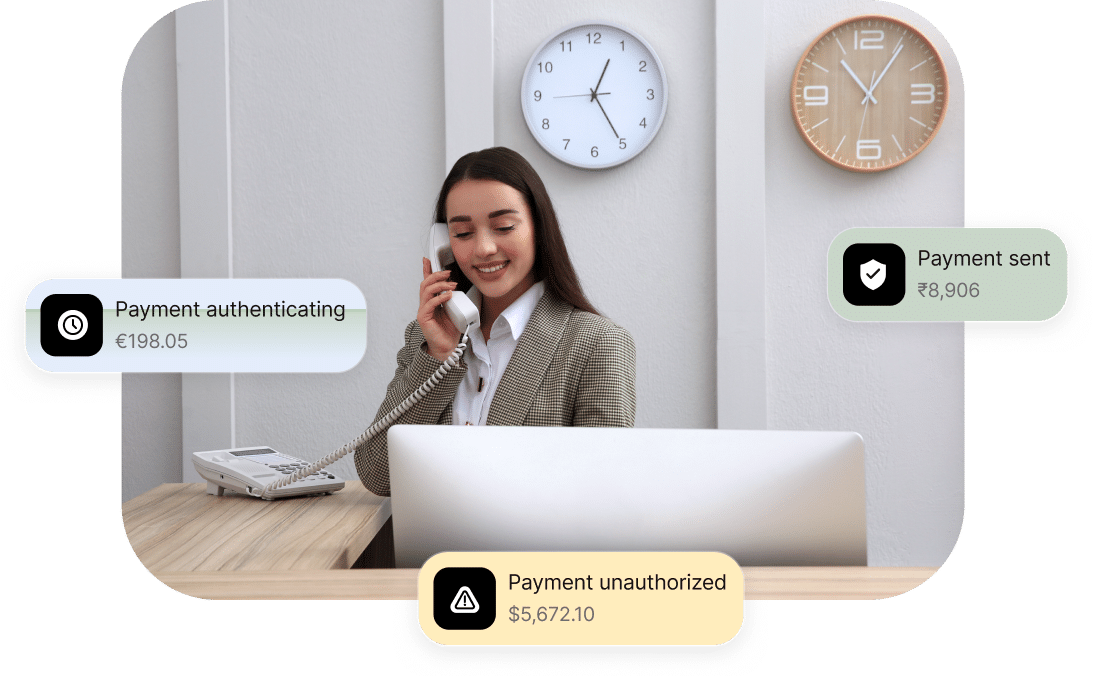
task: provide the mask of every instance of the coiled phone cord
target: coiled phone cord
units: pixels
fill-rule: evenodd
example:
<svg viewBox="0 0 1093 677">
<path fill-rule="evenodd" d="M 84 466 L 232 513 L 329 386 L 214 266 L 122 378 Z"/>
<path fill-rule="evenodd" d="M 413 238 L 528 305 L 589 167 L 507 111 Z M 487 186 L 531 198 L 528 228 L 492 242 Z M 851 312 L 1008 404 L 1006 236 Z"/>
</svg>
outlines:
<svg viewBox="0 0 1093 677">
<path fill-rule="evenodd" d="M 350 453 L 360 451 L 368 441 L 391 425 L 394 421 L 418 402 L 453 368 L 461 357 L 467 345 L 468 334 L 464 333 L 460 342 L 452 353 L 430 378 L 393 410 L 370 426 L 359 436 L 336 451 L 311 464 L 267 485 L 260 491 L 252 489 L 248 490 L 252 495 L 268 500 L 272 499 L 271 493 L 276 490 L 321 470 Z"/>
</svg>

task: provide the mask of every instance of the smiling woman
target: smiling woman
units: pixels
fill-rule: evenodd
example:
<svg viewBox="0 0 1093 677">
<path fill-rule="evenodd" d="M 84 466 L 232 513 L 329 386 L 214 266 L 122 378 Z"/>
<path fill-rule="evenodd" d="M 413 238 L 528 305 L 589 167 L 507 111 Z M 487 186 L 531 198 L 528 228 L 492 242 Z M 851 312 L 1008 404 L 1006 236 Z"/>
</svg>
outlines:
<svg viewBox="0 0 1093 677">
<path fill-rule="evenodd" d="M 493 323 L 500 313 L 531 288 L 536 281 L 532 271 L 535 260 L 535 238 L 529 205 L 516 188 L 495 180 L 466 179 L 453 186 L 445 200 L 453 255 L 459 268 L 481 296 L 480 307 L 483 337 L 488 342 Z M 458 283 L 447 281 L 444 271 L 435 271 L 449 287 Z M 423 327 L 427 327 L 429 318 L 419 318 Z"/>
<path fill-rule="evenodd" d="M 569 258 L 552 203 L 538 174 L 519 153 L 500 147 L 467 154 L 456 162 L 437 195 L 436 223 L 447 223 L 456 265 L 452 270 L 433 271 L 424 259 L 417 318 L 405 330 L 405 345 L 398 353 L 396 371 L 375 420 L 384 417 L 434 374 L 462 337 L 440 307 L 454 289 L 470 286 L 468 295 L 479 308 L 482 322 L 469 328 L 467 349 L 453 370 L 395 423 L 425 424 L 633 427 L 636 411 L 636 349 L 628 331 L 599 315 L 585 296 Z M 360 478 L 374 494 L 389 495 L 386 432 L 375 435 L 354 459 Z"/>
</svg>

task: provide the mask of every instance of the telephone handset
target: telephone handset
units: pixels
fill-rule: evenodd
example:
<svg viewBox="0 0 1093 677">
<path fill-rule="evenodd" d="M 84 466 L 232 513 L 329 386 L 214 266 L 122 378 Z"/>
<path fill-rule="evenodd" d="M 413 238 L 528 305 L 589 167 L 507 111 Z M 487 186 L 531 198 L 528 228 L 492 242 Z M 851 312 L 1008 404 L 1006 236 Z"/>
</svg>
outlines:
<svg viewBox="0 0 1093 677">
<path fill-rule="evenodd" d="M 256 447 L 192 453 L 192 460 L 199 474 L 207 480 L 207 494 L 223 495 L 225 488 L 268 500 L 281 497 L 333 492 L 344 487 L 344 481 L 330 473 L 322 472 L 324 468 L 348 454 L 362 449 L 367 441 L 388 427 L 427 393 L 457 364 L 466 347 L 468 327 L 480 322 L 478 309 L 463 292 L 456 291 L 443 307 L 462 336 L 455 350 L 427 381 L 386 416 L 372 424 L 363 434 L 338 450 L 311 464 L 264 447 Z M 446 224 L 439 223 L 432 226 L 428 251 L 434 273 L 455 263 Z"/>
<path fill-rule="evenodd" d="M 442 223 L 434 223 L 431 229 L 427 254 L 430 260 L 433 272 L 452 267 L 456 264 L 450 241 L 447 224 Z M 463 291 L 454 291 L 451 298 L 442 305 L 446 313 L 461 334 L 465 334 L 469 326 L 478 324 L 480 320 L 478 309 Z"/>
</svg>

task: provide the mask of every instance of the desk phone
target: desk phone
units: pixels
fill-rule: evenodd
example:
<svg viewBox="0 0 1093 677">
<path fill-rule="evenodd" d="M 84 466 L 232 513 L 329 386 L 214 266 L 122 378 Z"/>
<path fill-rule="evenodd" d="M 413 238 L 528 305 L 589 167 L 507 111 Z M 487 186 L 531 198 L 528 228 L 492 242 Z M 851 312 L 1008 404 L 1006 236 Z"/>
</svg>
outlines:
<svg viewBox="0 0 1093 677">
<path fill-rule="evenodd" d="M 266 491 L 268 485 L 308 466 L 307 462 L 276 451 L 268 447 L 251 447 L 193 453 L 194 466 L 200 476 L 207 481 L 206 493 L 221 496 L 227 490 L 267 499 L 323 493 L 330 494 L 345 487 L 345 481 L 324 470 L 319 470 L 286 485 Z"/>
<path fill-rule="evenodd" d="M 332 492 L 344 488 L 344 480 L 324 471 L 325 467 L 348 454 L 363 449 L 368 440 L 385 429 L 429 392 L 458 362 L 467 345 L 469 327 L 480 322 L 479 310 L 463 292 L 456 292 L 444 305 L 446 313 L 462 336 L 456 348 L 430 378 L 385 417 L 375 422 L 358 437 L 338 450 L 312 463 L 282 454 L 268 447 L 256 447 L 192 453 L 193 462 L 199 475 L 207 480 L 207 493 L 220 496 L 227 489 L 268 500 L 273 498 Z M 434 272 L 455 264 L 446 223 L 437 223 L 431 228 L 428 254 Z"/>
</svg>

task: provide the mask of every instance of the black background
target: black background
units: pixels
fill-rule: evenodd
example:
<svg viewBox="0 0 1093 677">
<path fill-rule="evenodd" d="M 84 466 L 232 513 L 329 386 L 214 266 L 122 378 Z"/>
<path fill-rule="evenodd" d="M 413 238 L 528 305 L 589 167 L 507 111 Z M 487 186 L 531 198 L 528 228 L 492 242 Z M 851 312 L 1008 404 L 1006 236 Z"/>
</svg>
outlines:
<svg viewBox="0 0 1093 677">
<path fill-rule="evenodd" d="M 1066 627 L 1051 623 L 1050 598 L 1066 594 L 1077 581 L 1068 575 L 1063 591 L 1045 584 L 1057 579 L 1047 576 L 1074 551 L 1069 543 L 1081 530 L 1066 526 L 1076 488 L 1079 452 L 1070 435 L 1087 440 L 1089 341 L 1067 353 L 1017 352 L 966 354 L 966 474 L 976 480 L 973 517 L 967 517 L 952 556 L 937 575 L 916 591 L 881 602 L 779 602 L 769 604 L 767 648 L 760 674 L 829 664 L 856 673 L 898 666 L 910 670 L 966 665 L 1041 665 Z M 119 116 L 121 72 L 137 39 L 173 5 L 142 3 L 121 9 L 116 5 L 88 4 L 69 9 L 9 16 L 11 24 L 36 41 L 21 59 L 10 60 L 11 111 L 22 123 L 9 126 L 7 158 L 15 173 L 8 199 L 29 209 L 9 227 L 8 262 L 32 259 L 119 260 Z M 959 57 L 967 94 L 967 210 L 1069 210 L 1085 217 L 1078 181 L 1088 175 L 1084 80 L 1075 76 L 1087 65 L 1069 28 L 1076 17 L 1047 4 L 1030 4 L 1010 12 L 959 5 L 908 3 L 940 29 Z M 108 602 L 127 641 L 167 642 L 173 655 L 187 655 L 184 628 L 231 627 L 202 612 L 212 607 L 164 588 L 134 559 L 121 525 L 114 471 L 91 472 L 48 480 L 45 491 L 11 493 L 9 505 L 30 495 L 57 507 L 11 526 L 21 552 L 56 553 L 26 566 L 50 584 L 35 587 L 40 603 Z M 110 468 L 120 447 L 119 405 L 31 405 L 5 395 L 5 419 L 42 427 L 45 443 L 81 459 L 102 451 L 100 465 Z M 321 616 L 329 628 L 353 637 L 351 653 L 339 645 L 332 658 L 372 666 L 395 661 L 387 631 L 392 616 L 390 602 L 356 603 L 344 614 Z M 303 631 L 299 617 L 263 617 L 262 627 Z"/>
<path fill-rule="evenodd" d="M 433 586 L 433 617 L 438 626 L 448 630 L 482 630 L 492 626 L 496 616 L 496 579 L 490 570 L 480 567 L 449 567 L 441 569 L 434 577 Z M 464 586 L 469 587 L 479 605 L 478 612 L 457 614 L 452 612 L 450 607 L 459 589 Z"/>
<path fill-rule="evenodd" d="M 845 250 L 843 258 L 843 295 L 850 304 L 857 306 L 893 306 L 902 301 L 905 295 L 906 265 L 905 254 L 898 245 L 890 243 L 857 243 L 851 245 Z M 874 291 L 863 285 L 860 276 L 860 266 L 873 259 L 886 265 L 886 281 Z"/>
<path fill-rule="evenodd" d="M 52 356 L 90 356 L 96 354 L 101 349 L 103 341 L 103 306 L 98 298 L 89 294 L 53 294 L 42 300 L 40 308 L 40 340 L 43 351 Z M 70 310 L 77 310 L 87 317 L 88 328 L 84 336 L 76 340 L 69 340 L 61 335 L 57 326 L 60 316 Z"/>
</svg>

